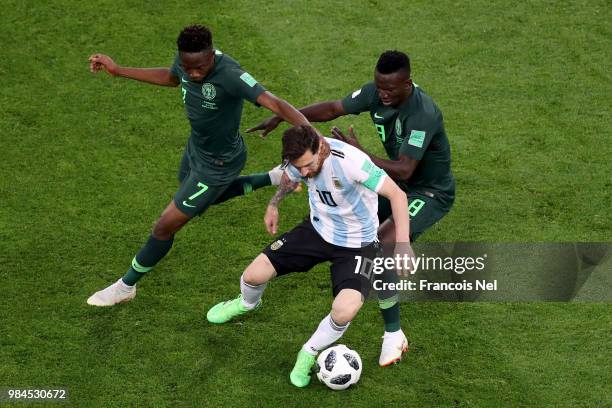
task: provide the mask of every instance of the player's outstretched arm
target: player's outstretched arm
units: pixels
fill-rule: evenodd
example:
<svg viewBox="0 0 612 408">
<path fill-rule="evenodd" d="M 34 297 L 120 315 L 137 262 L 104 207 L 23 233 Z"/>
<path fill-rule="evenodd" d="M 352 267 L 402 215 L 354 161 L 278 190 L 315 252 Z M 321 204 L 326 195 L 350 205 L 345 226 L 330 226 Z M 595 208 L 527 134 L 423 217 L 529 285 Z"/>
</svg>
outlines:
<svg viewBox="0 0 612 408">
<path fill-rule="evenodd" d="M 277 97 L 268 91 L 265 91 L 258 97 L 256 102 L 260 105 L 265 107 L 280 117 L 294 126 L 310 125 L 310 124 L 304 115 L 289 103 L 282 99 Z"/>
<path fill-rule="evenodd" d="M 115 63 L 109 56 L 102 54 L 92 54 L 89 58 L 91 72 L 96 73 L 101 71 L 105 71 L 111 75 L 123 77 L 162 86 L 168 86 L 175 87 L 179 85 L 179 80 L 171 72 L 169 68 L 137 68 L 123 67 Z"/>
<path fill-rule="evenodd" d="M 326 122 L 346 114 L 342 105 L 341 100 L 332 101 L 317 103 L 303 108 L 298 111 L 307 119 L 312 122 Z M 278 126 L 284 119 L 278 115 L 276 115 L 265 120 L 259 124 L 247 130 L 247 132 L 262 131 L 261 136 L 264 137 Z"/>
<path fill-rule="evenodd" d="M 397 270 L 398 274 L 406 276 L 414 270 L 414 253 L 411 247 L 410 238 L 408 207 L 408 201 L 406 195 L 391 178 L 386 177 L 378 193 L 390 200 L 395 230 L 395 255 L 402 259 L 409 258 L 413 261 L 405 260 Z"/>
<path fill-rule="evenodd" d="M 277 191 L 268 204 L 264 218 L 264 222 L 269 233 L 273 235 L 277 233 L 279 216 L 278 207 L 281 200 L 295 189 L 297 183 L 291 181 L 285 172 L 283 174 Z"/>
<path fill-rule="evenodd" d="M 386 177 L 378 193 L 389 200 L 391 204 L 393 219 L 395 225 L 396 237 L 396 242 L 409 242 L 410 237 L 408 207 L 408 200 L 405 194 L 390 177 Z"/>
<path fill-rule="evenodd" d="M 407 180 L 411 177 L 419 162 L 419 161 L 408 156 L 400 154 L 397 160 L 384 159 L 374 155 L 361 146 L 357 138 L 357 135 L 352 125 L 349 128 L 348 135 L 346 135 L 338 128 L 334 126 L 332 129 L 332 136 L 337 139 L 345 142 L 359 149 L 369 156 L 373 163 L 384 170 L 385 172 L 395 180 Z"/>
</svg>

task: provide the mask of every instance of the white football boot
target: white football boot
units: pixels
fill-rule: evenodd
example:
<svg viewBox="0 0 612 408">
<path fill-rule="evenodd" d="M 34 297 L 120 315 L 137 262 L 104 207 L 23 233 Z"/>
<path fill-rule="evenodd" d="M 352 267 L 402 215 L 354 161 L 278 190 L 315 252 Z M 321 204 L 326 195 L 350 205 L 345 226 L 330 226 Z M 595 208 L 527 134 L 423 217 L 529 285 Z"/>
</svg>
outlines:
<svg viewBox="0 0 612 408">
<path fill-rule="evenodd" d="M 116 304 L 132 300 L 136 295 L 136 286 L 129 286 L 124 283 L 121 278 L 119 280 L 106 288 L 93 294 L 93 295 L 88 298 L 87 304 L 94 306 L 112 306 Z"/>
<path fill-rule="evenodd" d="M 384 367 L 399 362 L 402 358 L 402 354 L 408 352 L 408 341 L 401 329 L 399 331 L 393 332 L 384 332 L 382 347 L 379 361 L 379 365 Z"/>
</svg>

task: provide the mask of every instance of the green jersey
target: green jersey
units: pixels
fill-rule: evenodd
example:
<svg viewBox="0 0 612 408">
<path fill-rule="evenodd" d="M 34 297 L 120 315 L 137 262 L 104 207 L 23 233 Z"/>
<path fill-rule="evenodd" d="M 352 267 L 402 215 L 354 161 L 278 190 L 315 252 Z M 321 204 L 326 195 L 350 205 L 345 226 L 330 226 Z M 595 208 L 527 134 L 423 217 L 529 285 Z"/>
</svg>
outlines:
<svg viewBox="0 0 612 408">
<path fill-rule="evenodd" d="M 451 171 L 450 146 L 444 127 L 442 113 L 430 97 L 415 84 L 411 96 L 397 107 L 385 106 L 381 101 L 374 83 L 370 82 L 341 100 L 345 112 L 353 114 L 369 111 L 377 132 L 390 159 L 397 160 L 400 155 L 405 155 L 420 161 L 409 180 L 397 182 L 402 189 L 407 192 L 420 192 L 426 195 L 438 197 L 450 206 L 454 200 L 455 190 L 455 182 Z"/>
<path fill-rule="evenodd" d="M 220 185 L 229 183 L 238 176 L 246 161 L 246 147 L 239 130 L 244 98 L 253 103 L 266 90 L 249 73 L 245 72 L 235 60 L 215 49 L 215 61 L 214 68 L 201 83 L 190 81 L 189 77 L 182 67 L 177 54 L 170 72 L 177 77 L 181 84 L 182 97 L 191 127 L 191 133 L 186 148 L 190 168 L 202 177 L 208 185 Z"/>
</svg>

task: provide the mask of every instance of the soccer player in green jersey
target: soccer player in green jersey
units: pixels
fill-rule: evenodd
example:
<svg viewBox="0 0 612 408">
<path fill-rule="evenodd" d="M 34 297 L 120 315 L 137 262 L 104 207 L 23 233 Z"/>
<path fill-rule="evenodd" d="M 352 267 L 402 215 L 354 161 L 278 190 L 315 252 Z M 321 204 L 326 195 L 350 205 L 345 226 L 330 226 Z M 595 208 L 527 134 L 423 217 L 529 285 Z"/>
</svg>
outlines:
<svg viewBox="0 0 612 408">
<path fill-rule="evenodd" d="M 448 213 L 454 201 L 455 183 L 451 170 L 450 145 L 445 131 L 442 114 L 432 99 L 411 80 L 410 60 L 406 54 L 396 51 L 385 51 L 380 57 L 375 68 L 374 79 L 342 99 L 318 103 L 299 109 L 311 122 L 326 122 L 348 114 L 369 113 L 377 133 L 389 158 L 380 158 L 364 150 L 351 127 L 347 136 L 335 127 L 332 132 L 334 136 L 362 150 L 399 185 L 408 197 L 410 221 L 410 240 L 414 241 L 417 237 Z M 403 335 L 400 328 L 399 307 L 396 295 L 386 294 L 382 299 L 379 294 L 380 305 L 385 322 L 385 335 L 379 364 L 386 365 L 397 357 L 397 346 L 384 347 L 387 340 L 397 337 L 396 344 Z M 379 236 L 382 243 L 394 242 L 395 226 L 391 213 L 389 201 L 379 196 L 378 216 L 380 221 Z M 276 128 L 283 119 L 278 116 L 274 116 L 247 131 L 262 130 L 263 137 Z"/>
<path fill-rule="evenodd" d="M 208 28 L 200 25 L 193 25 L 183 29 L 177 39 L 178 52 L 170 68 L 131 68 L 119 66 L 108 55 L 94 54 L 89 59 L 91 72 L 98 72 L 103 70 L 114 76 L 124 77 L 162 86 L 181 87 L 182 98 L 191 127 L 191 132 L 181 162 L 179 172 L 180 187 L 172 200 L 158 219 L 149 238 L 133 259 L 131 266 L 123 277 L 113 284 L 89 297 L 86 303 L 96 306 L 110 306 L 133 299 L 136 292 L 136 283 L 166 255 L 172 246 L 175 234 L 196 215 L 201 215 L 210 205 L 222 202 L 234 196 L 243 194 L 276 181 L 270 178 L 281 177 L 282 171 L 238 177 L 246 162 L 246 148 L 239 129 L 244 100 L 265 107 L 294 126 L 309 125 L 307 119 L 289 103 L 273 95 L 229 56 L 213 48 L 212 35 Z"/>
</svg>

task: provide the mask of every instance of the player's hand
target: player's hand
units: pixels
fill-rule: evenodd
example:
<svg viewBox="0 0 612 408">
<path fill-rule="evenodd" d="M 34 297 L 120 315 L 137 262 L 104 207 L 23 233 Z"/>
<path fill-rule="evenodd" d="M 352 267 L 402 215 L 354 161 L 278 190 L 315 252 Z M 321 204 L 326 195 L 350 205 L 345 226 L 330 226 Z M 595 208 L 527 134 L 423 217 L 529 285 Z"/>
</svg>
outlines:
<svg viewBox="0 0 612 408">
<path fill-rule="evenodd" d="M 116 75 L 117 70 L 118 66 L 109 56 L 102 54 L 94 54 L 89 57 L 90 66 L 90 72 L 95 73 L 99 72 L 99 71 L 103 70 L 112 75 Z"/>
<path fill-rule="evenodd" d="M 271 235 L 275 235 L 277 233 L 279 216 L 278 208 L 272 205 L 268 205 L 264 218 L 264 222 L 267 230 Z"/>
<path fill-rule="evenodd" d="M 394 259 L 398 259 L 399 256 L 400 264 L 396 266 L 396 271 L 398 276 L 405 277 L 415 273 L 414 264 L 416 260 L 415 257 L 414 252 L 409 242 L 401 242 L 395 244 L 394 255 Z"/>
<path fill-rule="evenodd" d="M 278 126 L 282 121 L 281 117 L 276 116 L 272 116 L 254 127 L 247 129 L 247 133 L 263 130 L 260 135 L 261 138 L 264 138 Z"/>
<path fill-rule="evenodd" d="M 334 126 L 331 131 L 332 131 L 332 136 L 337 139 L 345 142 L 361 150 L 363 150 L 357 138 L 356 132 L 351 124 L 348 131 L 348 135 L 344 135 L 342 131 L 338 128 Z"/>
</svg>

